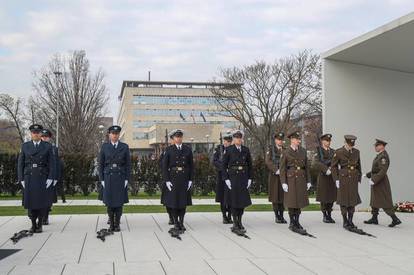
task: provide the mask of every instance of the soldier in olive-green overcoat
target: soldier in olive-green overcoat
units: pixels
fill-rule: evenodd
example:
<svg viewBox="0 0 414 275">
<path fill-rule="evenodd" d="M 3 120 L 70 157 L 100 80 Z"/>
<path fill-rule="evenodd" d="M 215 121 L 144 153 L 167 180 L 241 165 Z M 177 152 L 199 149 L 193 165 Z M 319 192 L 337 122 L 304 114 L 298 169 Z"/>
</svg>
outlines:
<svg viewBox="0 0 414 275">
<path fill-rule="evenodd" d="M 266 154 L 265 161 L 267 167 L 269 171 L 268 180 L 268 198 L 271 203 L 272 201 L 273 208 L 275 215 L 275 223 L 287 223 L 283 216 L 284 211 L 284 207 L 283 203 L 284 195 L 280 180 L 280 158 L 284 149 L 283 143 L 284 137 L 284 133 L 280 132 L 274 135 L 274 144 L 270 145 L 268 150 Z"/>
<path fill-rule="evenodd" d="M 338 190 L 337 193 L 337 204 L 339 204 L 341 208 L 341 213 L 343 217 L 343 227 L 346 229 L 357 227 L 353 223 L 353 217 L 355 210 L 355 206 L 361 203 L 361 201 L 358 190 L 362 175 L 361 171 L 360 154 L 358 149 L 354 148 L 356 137 L 352 135 L 345 135 L 345 142 L 344 146 L 336 150 L 332 162 L 331 167 L 332 175 Z"/>
<path fill-rule="evenodd" d="M 316 194 L 316 201 L 320 202 L 321 208 L 323 215 L 323 222 L 328 223 L 335 223 L 331 215 L 334 201 L 336 201 L 337 191 L 331 172 L 330 168 L 333 157 L 335 150 L 330 147 L 332 135 L 330 134 L 323 134 L 320 138 L 320 145 L 315 153 L 313 163 L 313 167 L 318 171 Z"/>
<path fill-rule="evenodd" d="M 308 192 L 311 186 L 310 179 L 310 170 L 307 161 L 307 153 L 305 149 L 300 146 L 301 140 L 301 134 L 299 130 L 295 130 L 290 132 L 287 136 L 290 140 L 290 146 L 283 151 L 280 163 L 280 178 L 284 192 L 284 204 L 286 208 L 288 208 L 290 220 L 289 229 L 295 232 L 303 233 L 304 229 L 300 224 L 299 219 L 301 213 L 301 209 L 309 205 Z"/>
<path fill-rule="evenodd" d="M 387 214 L 392 218 L 392 222 L 389 226 L 390 228 L 402 223 L 395 214 L 394 207 L 392 199 L 392 195 L 389 180 L 387 173 L 390 163 L 389 155 L 385 149 L 387 142 L 376 138 L 375 147 L 375 151 L 378 153 L 373 162 L 371 171 L 364 175 L 364 176 L 368 178 L 371 186 L 371 198 L 370 205 L 372 209 L 372 218 L 363 223 L 370 224 L 378 224 L 378 220 L 379 208 L 382 208 L 386 214 Z"/>
</svg>

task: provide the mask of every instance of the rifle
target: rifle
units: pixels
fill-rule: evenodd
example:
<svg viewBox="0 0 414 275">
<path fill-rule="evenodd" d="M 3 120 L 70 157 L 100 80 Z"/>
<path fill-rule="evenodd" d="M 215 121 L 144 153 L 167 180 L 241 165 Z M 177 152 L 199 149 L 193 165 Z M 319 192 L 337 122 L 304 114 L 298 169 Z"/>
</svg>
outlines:
<svg viewBox="0 0 414 275">
<path fill-rule="evenodd" d="M 331 163 L 333 156 L 333 154 L 334 150 L 329 150 L 329 155 L 327 159 L 324 158 L 324 155 L 322 149 L 322 145 L 320 141 L 318 139 L 318 157 L 319 161 L 328 167 L 332 166 L 331 165 Z"/>
<path fill-rule="evenodd" d="M 222 134 L 220 131 L 220 161 L 222 161 L 224 150 L 223 141 Z"/>
<path fill-rule="evenodd" d="M 346 227 L 348 228 L 344 228 L 349 231 L 360 235 L 364 235 L 370 237 L 376 238 L 376 236 L 364 231 L 364 230 L 361 229 L 356 227 Z"/>
<path fill-rule="evenodd" d="M 105 237 L 111 235 L 113 235 L 114 234 L 112 230 L 108 229 L 102 229 L 97 232 L 97 238 L 103 241 L 103 242 L 105 241 Z"/>
<path fill-rule="evenodd" d="M 33 232 L 31 232 L 28 230 L 22 230 L 16 233 L 14 233 L 14 235 L 9 239 L 13 241 L 13 244 L 15 244 L 21 239 L 27 237 L 33 236 Z"/>
</svg>

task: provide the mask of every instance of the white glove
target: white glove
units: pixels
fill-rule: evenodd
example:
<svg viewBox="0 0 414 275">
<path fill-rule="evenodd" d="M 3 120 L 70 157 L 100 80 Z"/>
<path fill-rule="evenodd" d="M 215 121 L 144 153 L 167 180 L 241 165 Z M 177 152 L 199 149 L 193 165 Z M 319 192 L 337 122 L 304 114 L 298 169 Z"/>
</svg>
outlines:
<svg viewBox="0 0 414 275">
<path fill-rule="evenodd" d="M 283 183 L 282 186 L 282 188 L 284 192 L 288 192 L 288 185 L 285 183 Z"/>
<path fill-rule="evenodd" d="M 326 176 L 327 176 L 331 175 L 331 171 L 329 167 L 328 170 L 326 172 Z"/>
<path fill-rule="evenodd" d="M 339 189 L 340 185 L 340 183 L 338 179 L 336 182 L 336 188 Z"/>
<path fill-rule="evenodd" d="M 128 184 L 128 180 L 125 180 L 124 187 L 125 188 L 126 188 Z"/>
<path fill-rule="evenodd" d="M 251 178 L 250 180 L 249 178 L 247 184 L 247 188 L 248 190 L 251 185 L 252 181 Z"/>
<path fill-rule="evenodd" d="M 231 182 L 228 178 L 226 181 L 225 179 L 225 182 L 228 188 L 231 190 Z"/>
<path fill-rule="evenodd" d="M 53 182 L 53 186 L 57 186 L 56 185 L 58 181 L 59 180 L 54 180 Z"/>
<path fill-rule="evenodd" d="M 48 189 L 51 185 L 53 182 L 53 180 L 51 179 L 47 179 L 46 182 L 46 189 Z"/>
<path fill-rule="evenodd" d="M 190 181 L 189 180 L 188 185 L 187 191 L 190 190 L 190 189 L 192 185 L 192 181 Z"/>
<path fill-rule="evenodd" d="M 278 169 L 275 174 L 278 175 L 280 175 L 280 169 Z"/>
<path fill-rule="evenodd" d="M 365 172 L 362 176 L 362 178 L 367 178 L 367 174 Z"/>
<path fill-rule="evenodd" d="M 167 181 L 166 184 L 167 189 L 170 191 L 172 190 L 172 186 L 173 186 L 171 182 L 169 181 Z"/>
<path fill-rule="evenodd" d="M 105 182 L 103 181 L 101 181 L 101 184 L 104 189 L 105 187 Z"/>
<path fill-rule="evenodd" d="M 375 185 L 375 184 L 370 178 L 369 183 L 371 186 Z"/>
<path fill-rule="evenodd" d="M 25 187 L 25 182 L 23 181 L 21 181 L 21 185 L 22 185 L 24 189 Z"/>
<path fill-rule="evenodd" d="M 310 182 L 308 182 L 307 185 L 307 189 L 308 191 L 311 187 L 312 186 Z"/>
</svg>

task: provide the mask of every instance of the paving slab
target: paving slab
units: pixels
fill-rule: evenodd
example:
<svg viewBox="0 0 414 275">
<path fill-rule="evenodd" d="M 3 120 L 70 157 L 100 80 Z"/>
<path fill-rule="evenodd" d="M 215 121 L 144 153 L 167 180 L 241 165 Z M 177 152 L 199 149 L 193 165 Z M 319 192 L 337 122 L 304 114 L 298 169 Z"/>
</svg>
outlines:
<svg viewBox="0 0 414 275">
<path fill-rule="evenodd" d="M 378 237 L 374 238 L 357 235 L 346 231 L 342 228 L 340 212 L 335 211 L 333 216 L 338 222 L 334 224 L 325 224 L 321 222 L 322 216 L 320 212 L 303 212 L 300 223 L 318 238 L 315 239 L 292 233 L 286 225 L 275 224 L 273 212 L 246 212 L 243 222 L 251 239 L 242 238 L 231 233 L 229 225 L 222 224 L 221 213 L 187 213 L 185 221 L 187 229 L 181 241 L 170 237 L 168 233 L 168 217 L 165 213 L 143 214 L 124 214 L 121 223 L 122 231 L 107 237 L 105 243 L 96 238 L 96 229 L 108 228 L 106 215 L 50 215 L 50 225 L 44 227 L 44 232 L 21 240 L 15 245 L 9 239 L 13 233 L 30 227 L 30 220 L 25 216 L 11 217 L 0 217 L 0 249 L 22 249 L 16 253 L 0 261 L 0 274 L 177 274 L 181 275 L 186 274 L 300 274 L 414 274 L 414 216 L 410 214 L 398 214 L 403 224 L 394 229 L 387 226 L 390 221 L 385 215 L 380 215 L 380 226 L 366 225 L 362 222 L 369 217 L 369 213 L 356 213 L 354 218 L 357 225 Z"/>
</svg>

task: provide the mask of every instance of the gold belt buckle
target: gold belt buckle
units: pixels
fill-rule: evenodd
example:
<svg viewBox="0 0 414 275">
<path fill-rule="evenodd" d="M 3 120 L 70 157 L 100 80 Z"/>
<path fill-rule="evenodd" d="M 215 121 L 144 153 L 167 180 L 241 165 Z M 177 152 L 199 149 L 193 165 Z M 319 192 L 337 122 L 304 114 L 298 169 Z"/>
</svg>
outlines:
<svg viewBox="0 0 414 275">
<path fill-rule="evenodd" d="M 298 170 L 302 169 L 298 166 L 297 169 Z"/>
<path fill-rule="evenodd" d="M 37 168 L 39 166 L 37 164 L 33 164 L 32 166 L 33 168 Z"/>
<path fill-rule="evenodd" d="M 238 170 L 243 170 L 243 166 L 238 166 Z"/>
<path fill-rule="evenodd" d="M 177 167 L 178 172 L 179 171 L 182 171 L 184 169 L 181 167 Z"/>
<path fill-rule="evenodd" d="M 352 166 L 349 168 L 352 170 L 354 170 L 354 167 Z"/>
</svg>

